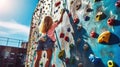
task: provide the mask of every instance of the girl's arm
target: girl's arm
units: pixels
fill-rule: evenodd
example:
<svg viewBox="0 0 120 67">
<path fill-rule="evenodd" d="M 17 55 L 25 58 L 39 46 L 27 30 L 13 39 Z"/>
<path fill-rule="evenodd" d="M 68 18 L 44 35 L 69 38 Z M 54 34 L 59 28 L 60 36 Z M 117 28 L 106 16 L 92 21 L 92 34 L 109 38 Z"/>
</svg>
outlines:
<svg viewBox="0 0 120 67">
<path fill-rule="evenodd" d="M 65 9 L 63 9 L 61 16 L 57 23 L 60 24 L 62 22 L 64 13 L 65 13 Z"/>
</svg>

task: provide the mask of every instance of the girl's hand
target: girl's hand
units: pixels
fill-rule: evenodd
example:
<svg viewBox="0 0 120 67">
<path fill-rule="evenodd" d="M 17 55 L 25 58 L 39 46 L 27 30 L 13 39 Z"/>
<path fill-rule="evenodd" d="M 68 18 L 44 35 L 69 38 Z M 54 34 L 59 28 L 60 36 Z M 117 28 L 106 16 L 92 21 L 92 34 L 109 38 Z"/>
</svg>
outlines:
<svg viewBox="0 0 120 67">
<path fill-rule="evenodd" d="M 61 12 L 62 16 L 65 12 L 65 9 L 62 9 Z"/>
<path fill-rule="evenodd" d="M 61 12 L 61 16 L 58 22 L 58 24 L 62 22 L 63 18 L 63 14 L 65 13 L 65 9 L 62 9 Z"/>
</svg>

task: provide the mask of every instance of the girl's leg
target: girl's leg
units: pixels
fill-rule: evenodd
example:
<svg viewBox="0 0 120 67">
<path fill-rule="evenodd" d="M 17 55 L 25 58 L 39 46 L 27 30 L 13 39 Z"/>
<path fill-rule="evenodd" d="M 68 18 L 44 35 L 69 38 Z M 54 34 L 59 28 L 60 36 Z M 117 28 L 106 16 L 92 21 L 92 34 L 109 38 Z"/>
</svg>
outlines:
<svg viewBox="0 0 120 67">
<path fill-rule="evenodd" d="M 37 53 L 34 65 L 34 67 L 39 67 L 39 62 L 41 58 L 42 50 L 38 50 L 40 51 L 36 51 Z"/>
<path fill-rule="evenodd" d="M 50 65 L 50 63 L 52 55 L 52 49 L 48 49 L 47 51 L 46 49 L 47 55 L 47 59 L 48 59 L 45 65 L 45 67 L 49 67 Z"/>
</svg>

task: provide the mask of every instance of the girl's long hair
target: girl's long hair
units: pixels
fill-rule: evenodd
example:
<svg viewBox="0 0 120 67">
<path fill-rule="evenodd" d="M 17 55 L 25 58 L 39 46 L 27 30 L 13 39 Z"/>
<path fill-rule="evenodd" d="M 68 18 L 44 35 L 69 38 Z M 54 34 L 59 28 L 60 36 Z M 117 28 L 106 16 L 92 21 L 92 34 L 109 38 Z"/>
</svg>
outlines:
<svg viewBox="0 0 120 67">
<path fill-rule="evenodd" d="M 40 33 L 47 33 L 48 31 L 51 27 L 53 23 L 53 19 L 49 16 L 45 16 L 42 21 L 40 25 L 40 28 L 39 29 Z"/>
</svg>

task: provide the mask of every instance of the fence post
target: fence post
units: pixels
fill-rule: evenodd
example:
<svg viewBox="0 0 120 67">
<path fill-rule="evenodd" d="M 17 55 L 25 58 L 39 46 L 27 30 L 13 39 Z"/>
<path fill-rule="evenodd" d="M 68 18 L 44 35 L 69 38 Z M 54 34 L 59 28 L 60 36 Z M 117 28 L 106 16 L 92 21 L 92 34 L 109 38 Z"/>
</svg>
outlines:
<svg viewBox="0 0 120 67">
<path fill-rule="evenodd" d="M 9 38 L 7 38 L 6 46 L 8 46 Z"/>
</svg>

